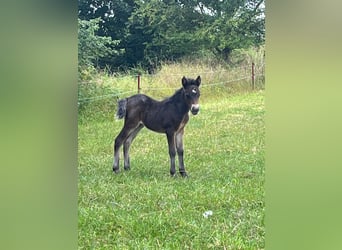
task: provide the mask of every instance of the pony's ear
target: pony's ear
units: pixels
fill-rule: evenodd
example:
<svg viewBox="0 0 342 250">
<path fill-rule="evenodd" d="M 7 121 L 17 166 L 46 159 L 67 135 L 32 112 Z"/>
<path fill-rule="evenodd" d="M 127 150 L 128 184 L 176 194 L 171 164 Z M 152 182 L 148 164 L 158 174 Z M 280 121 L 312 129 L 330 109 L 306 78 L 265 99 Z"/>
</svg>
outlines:
<svg viewBox="0 0 342 250">
<path fill-rule="evenodd" d="M 201 78 L 199 75 L 196 79 L 197 86 L 199 86 L 201 83 Z"/>
<path fill-rule="evenodd" d="M 182 79 L 182 84 L 184 88 L 185 88 L 187 84 L 187 80 L 184 75 Z"/>
</svg>

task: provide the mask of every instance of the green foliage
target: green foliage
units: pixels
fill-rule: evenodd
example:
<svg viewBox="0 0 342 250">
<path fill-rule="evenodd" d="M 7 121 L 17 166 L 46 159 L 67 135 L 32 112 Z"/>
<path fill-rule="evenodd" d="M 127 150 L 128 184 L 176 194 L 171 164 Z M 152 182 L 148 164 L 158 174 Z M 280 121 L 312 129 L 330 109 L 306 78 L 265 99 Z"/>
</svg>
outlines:
<svg viewBox="0 0 342 250">
<path fill-rule="evenodd" d="M 192 54 L 195 50 L 199 48 L 199 43 L 194 36 L 194 32 L 199 28 L 196 24 L 201 17 L 201 15 L 191 7 L 176 1 L 163 1 L 153 0 L 151 1 L 141 2 L 138 8 L 133 13 L 130 19 L 130 24 L 133 29 L 143 29 L 143 33 L 148 35 L 148 41 L 145 41 L 145 59 L 148 63 L 153 64 L 157 63 L 163 60 L 174 60 L 186 55 Z"/>
<path fill-rule="evenodd" d="M 185 56 L 195 56 L 201 53 L 213 54 L 218 58 L 229 61 L 231 53 L 236 49 L 247 48 L 263 44 L 265 31 L 264 22 L 264 0 L 251 0 L 221 1 L 206 0 L 202 1 L 184 0 L 173 1 L 167 0 L 158 0 L 142 1 L 136 0 L 114 1 L 92 1 L 84 0 L 79 2 L 79 17 L 86 20 L 101 18 L 101 23 L 98 32 L 100 36 L 109 37 L 118 42 L 114 45 L 115 50 L 122 52 L 114 57 L 109 54 L 103 57 L 98 57 L 100 66 L 110 65 L 111 69 L 125 69 L 139 65 L 146 69 L 153 70 L 159 66 L 162 61 L 178 60 Z"/>
<path fill-rule="evenodd" d="M 265 204 L 264 197 L 265 165 L 264 154 L 265 150 L 264 91 L 232 94 L 207 91 L 202 90 L 201 111 L 198 116 L 191 116 L 185 132 L 185 163 L 191 178 L 186 179 L 169 177 L 169 161 L 165 136 L 143 129 L 132 144 L 131 151 L 132 170 L 115 175 L 111 171 L 113 156 L 113 140 L 120 130 L 123 122 L 110 116 L 104 119 L 88 119 L 81 114 L 79 126 L 79 145 L 78 149 L 79 175 L 78 189 L 79 193 L 78 207 L 79 249 L 265 249 Z M 209 210 L 213 211 L 213 215 L 205 219 L 203 213 Z M 126 87 L 125 81 L 122 88 Z"/>
<path fill-rule="evenodd" d="M 248 48 L 252 46 L 258 46 L 264 43 L 264 34 L 265 30 L 264 25 L 264 0 L 256 0 L 244 1 L 206 1 L 206 8 L 208 15 L 208 22 L 204 23 L 204 28 L 200 30 L 199 36 L 205 41 L 208 46 L 207 48 L 212 50 L 219 56 L 228 61 L 232 51 L 236 49 Z"/>
<path fill-rule="evenodd" d="M 97 63 L 99 59 L 104 57 L 111 56 L 118 54 L 118 51 L 112 48 L 112 46 L 118 44 L 118 41 L 113 41 L 110 37 L 100 36 L 96 34 L 100 26 L 99 27 L 100 18 L 96 18 L 98 19 L 93 19 L 88 21 L 84 20 L 78 19 L 78 52 L 79 68 L 93 66 Z"/>
<path fill-rule="evenodd" d="M 245 64 L 246 65 L 250 65 L 254 63 L 261 66 L 265 64 L 265 46 L 261 46 L 257 47 L 253 47 L 246 49 L 237 49 L 232 52 L 231 57 L 231 63 L 234 65 L 241 65 Z"/>
</svg>

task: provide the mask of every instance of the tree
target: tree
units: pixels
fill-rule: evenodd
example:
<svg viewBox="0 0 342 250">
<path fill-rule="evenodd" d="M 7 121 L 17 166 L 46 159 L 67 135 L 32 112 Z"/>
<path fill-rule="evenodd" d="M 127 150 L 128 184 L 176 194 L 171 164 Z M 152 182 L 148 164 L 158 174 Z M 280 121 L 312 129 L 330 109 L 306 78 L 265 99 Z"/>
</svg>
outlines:
<svg viewBox="0 0 342 250">
<path fill-rule="evenodd" d="M 110 52 L 105 56 L 98 57 L 99 66 L 110 65 L 114 67 L 133 67 L 139 64 L 145 68 L 153 68 L 162 61 L 169 60 L 176 60 L 185 56 L 192 56 L 198 52 L 211 51 L 218 57 L 228 60 L 232 51 L 236 49 L 247 48 L 253 46 L 258 46 L 264 43 L 265 29 L 264 0 L 182 0 L 79 0 L 79 18 L 86 20 L 101 18 L 96 31 L 96 36 L 110 38 L 118 42 L 104 45 L 122 53 L 113 56 Z"/>
<path fill-rule="evenodd" d="M 136 4 L 135 5 L 136 0 L 78 0 L 79 7 L 78 10 L 78 17 L 83 20 L 90 20 L 100 18 L 101 20 L 98 24 L 97 36 L 109 37 L 113 40 L 118 42 L 110 46 L 116 50 L 121 52 L 114 57 L 112 56 L 103 57 L 99 59 L 99 66 L 109 65 L 113 67 L 126 66 L 128 63 L 126 50 L 127 46 L 127 37 L 130 33 L 128 29 L 128 20 Z"/>
<path fill-rule="evenodd" d="M 198 22 L 202 19 L 201 14 L 196 11 L 189 1 L 185 4 L 179 1 L 163 0 L 152 0 L 148 1 L 141 1 L 138 8 L 136 8 L 129 20 L 130 33 L 129 37 L 134 37 L 135 41 L 139 41 L 143 46 L 143 64 L 148 66 L 153 67 L 161 61 L 166 60 L 176 60 L 186 55 L 190 55 L 200 47 L 200 42 L 194 35 L 196 30 L 200 28 Z M 140 34 L 140 38 L 136 36 Z"/>
<path fill-rule="evenodd" d="M 96 18 L 98 19 L 93 19 L 88 21 L 84 20 L 78 19 L 78 53 L 79 67 L 93 65 L 97 63 L 100 58 L 102 58 L 115 55 L 120 53 L 110 46 L 115 45 L 120 41 L 114 41 L 109 37 L 99 36 L 95 33 L 98 31 L 99 27 L 100 18 Z"/>
<path fill-rule="evenodd" d="M 264 0 L 250 0 L 220 1 L 215 1 L 207 0 L 200 4 L 199 8 L 202 14 L 207 16 L 206 22 L 198 35 L 206 47 L 226 60 L 228 60 L 231 52 L 235 49 L 247 48 L 251 46 L 258 46 L 264 43 L 265 30 L 264 9 Z"/>
<path fill-rule="evenodd" d="M 258 46 L 264 43 L 265 26 L 264 21 L 264 0 L 233 0 L 229 1 L 205 0 L 201 1 L 193 0 L 151 0 L 149 1 L 141 1 L 129 19 L 130 35 L 134 34 L 135 40 L 145 45 L 140 47 L 140 51 L 144 48 L 144 60 L 152 64 L 161 60 L 172 60 L 180 58 L 184 56 L 191 55 L 199 51 L 211 51 L 219 57 L 228 60 L 231 52 L 235 49 L 247 48 L 253 46 Z"/>
</svg>

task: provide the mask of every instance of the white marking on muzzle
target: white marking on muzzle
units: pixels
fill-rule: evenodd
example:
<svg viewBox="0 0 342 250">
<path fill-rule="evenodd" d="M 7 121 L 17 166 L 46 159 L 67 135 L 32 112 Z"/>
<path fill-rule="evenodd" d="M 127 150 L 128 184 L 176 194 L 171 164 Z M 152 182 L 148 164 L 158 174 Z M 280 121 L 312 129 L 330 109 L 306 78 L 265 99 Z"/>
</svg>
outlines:
<svg viewBox="0 0 342 250">
<path fill-rule="evenodd" d="M 192 104 L 191 109 L 192 110 L 199 110 L 199 104 Z"/>
</svg>

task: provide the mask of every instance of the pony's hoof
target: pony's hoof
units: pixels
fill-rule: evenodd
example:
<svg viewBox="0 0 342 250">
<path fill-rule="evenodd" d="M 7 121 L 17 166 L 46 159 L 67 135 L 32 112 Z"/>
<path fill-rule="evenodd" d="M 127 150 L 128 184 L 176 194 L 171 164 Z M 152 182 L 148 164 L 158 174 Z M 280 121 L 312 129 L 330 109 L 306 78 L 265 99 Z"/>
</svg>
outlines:
<svg viewBox="0 0 342 250">
<path fill-rule="evenodd" d="M 185 172 L 179 172 L 182 177 L 185 178 L 189 177 L 187 173 Z"/>
<path fill-rule="evenodd" d="M 173 177 L 177 176 L 176 175 L 176 172 L 170 172 L 170 176 Z"/>
<path fill-rule="evenodd" d="M 124 169 L 125 171 L 129 171 L 131 169 L 130 166 L 126 166 L 128 167 L 124 167 Z"/>
<path fill-rule="evenodd" d="M 184 178 L 188 178 L 189 177 L 186 172 L 180 172 L 181 176 Z"/>
<path fill-rule="evenodd" d="M 118 169 L 114 169 L 113 167 L 113 173 L 115 174 L 117 174 L 121 171 Z"/>
</svg>

